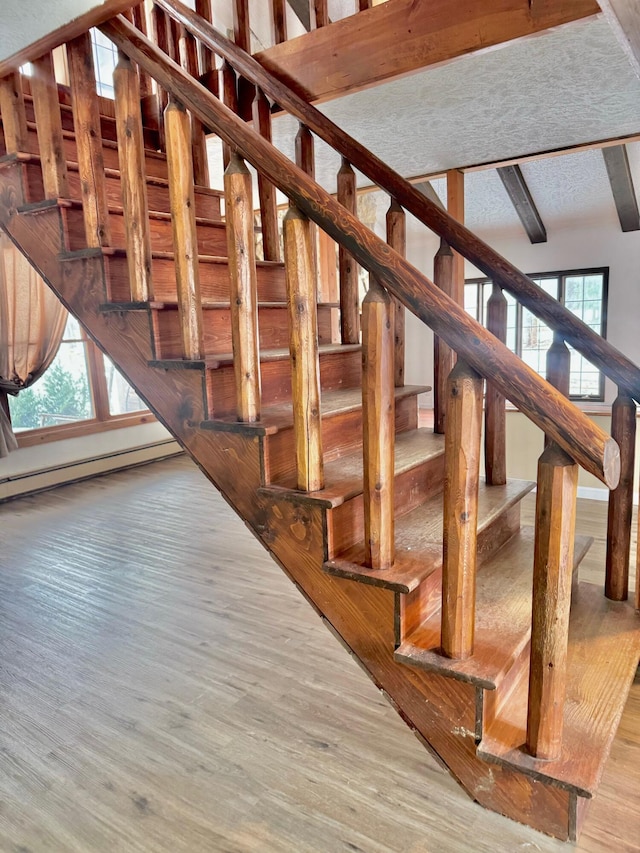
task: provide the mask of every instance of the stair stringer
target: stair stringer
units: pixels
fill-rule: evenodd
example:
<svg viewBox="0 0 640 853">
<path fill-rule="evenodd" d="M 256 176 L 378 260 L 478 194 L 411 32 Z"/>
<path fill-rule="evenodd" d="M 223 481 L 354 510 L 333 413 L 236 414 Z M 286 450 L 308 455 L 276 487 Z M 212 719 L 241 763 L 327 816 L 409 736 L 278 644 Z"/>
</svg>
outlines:
<svg viewBox="0 0 640 853">
<path fill-rule="evenodd" d="M 106 353 L 254 533 L 404 719 L 447 768 L 473 799 L 490 809 L 564 840 L 576 837 L 577 795 L 522 775 L 506 767 L 485 763 L 475 755 L 476 689 L 471 685 L 394 662 L 394 592 L 333 577 L 321 570 L 326 556 L 326 510 L 320 507 L 298 507 L 289 502 L 260 495 L 260 438 L 199 429 L 205 411 L 202 375 L 197 371 L 161 371 L 147 364 L 152 357 L 150 320 L 147 311 L 100 312 L 99 307 L 105 300 L 105 267 L 100 249 L 62 258 L 61 217 L 57 205 L 44 206 L 37 214 L 18 212 L 22 199 L 19 174 L 5 165 L 0 174 L 0 226 Z"/>
</svg>

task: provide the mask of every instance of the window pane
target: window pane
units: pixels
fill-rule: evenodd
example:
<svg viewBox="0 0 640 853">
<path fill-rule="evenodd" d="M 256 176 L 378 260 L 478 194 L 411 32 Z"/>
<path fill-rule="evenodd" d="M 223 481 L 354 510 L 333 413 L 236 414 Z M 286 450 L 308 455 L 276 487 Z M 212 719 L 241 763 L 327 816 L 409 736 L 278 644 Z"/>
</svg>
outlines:
<svg viewBox="0 0 640 853">
<path fill-rule="evenodd" d="M 77 341 L 82 340 L 82 335 L 79 323 L 71 314 L 68 314 L 67 321 L 62 341 Z"/>
<path fill-rule="evenodd" d="M 108 393 L 110 415 L 115 416 L 138 411 L 147 410 L 147 406 L 128 383 L 109 359 L 105 355 L 104 359 L 106 380 Z"/>
<path fill-rule="evenodd" d="M 549 327 L 527 310 L 523 308 L 522 315 L 522 359 L 537 372 L 544 376 L 546 372 L 546 354 L 553 341 L 553 335 Z"/>
<path fill-rule="evenodd" d="M 23 391 L 16 397 L 10 397 L 10 408 L 13 425 L 16 431 L 52 426 L 93 418 L 93 411 L 88 376 L 84 343 L 73 343 L 62 343 L 54 361 L 44 375 L 33 386 Z"/>
<path fill-rule="evenodd" d="M 478 319 L 478 290 L 479 286 L 476 282 L 469 284 L 465 284 L 464 291 L 464 307 L 466 312 L 471 315 L 474 319 Z"/>
</svg>

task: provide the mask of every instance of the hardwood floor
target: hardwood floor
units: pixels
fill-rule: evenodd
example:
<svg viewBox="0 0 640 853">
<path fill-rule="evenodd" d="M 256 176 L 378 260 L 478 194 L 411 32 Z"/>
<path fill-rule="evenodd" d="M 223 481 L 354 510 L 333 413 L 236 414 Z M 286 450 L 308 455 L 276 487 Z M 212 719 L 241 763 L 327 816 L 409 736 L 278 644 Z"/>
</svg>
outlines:
<svg viewBox="0 0 640 853">
<path fill-rule="evenodd" d="M 179 458 L 0 505 L 0 852 L 13 853 L 52 851 L 226 851 L 343 851 L 431 853 L 577 850 L 592 853 L 640 851 L 640 682 L 635 683 L 600 791 L 590 811 L 579 845 L 565 845 L 487 811 L 472 803 L 423 748 L 211 486 L 187 459 Z M 591 536 L 605 516 L 606 505 L 580 501 L 579 515 Z M 601 573 L 602 562 L 596 554 L 584 571 Z"/>
</svg>

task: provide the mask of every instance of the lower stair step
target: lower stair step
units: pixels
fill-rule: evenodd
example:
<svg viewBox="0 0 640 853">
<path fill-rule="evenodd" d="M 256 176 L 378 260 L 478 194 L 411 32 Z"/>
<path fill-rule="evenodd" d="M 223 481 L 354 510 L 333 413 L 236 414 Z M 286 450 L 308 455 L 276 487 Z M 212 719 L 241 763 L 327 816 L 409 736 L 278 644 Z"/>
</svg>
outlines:
<svg viewBox="0 0 640 853">
<path fill-rule="evenodd" d="M 567 682 L 561 757 L 555 760 L 539 760 L 529 755 L 525 748 L 528 679 L 521 679 L 506 705 L 488 728 L 478 748 L 478 755 L 485 760 L 514 768 L 521 772 L 588 798 L 593 795 L 598 786 L 640 658 L 640 617 L 629 603 L 608 601 L 599 586 L 580 582 L 571 609 L 567 663 Z"/>
<path fill-rule="evenodd" d="M 420 625 L 396 650 L 395 659 L 403 663 L 433 671 L 492 690 L 497 688 L 511 668 L 519 659 L 530 638 L 531 626 L 533 555 L 534 549 L 534 528 L 523 528 L 483 565 L 477 576 L 475 637 L 473 656 L 465 660 L 453 660 L 441 654 L 440 648 L 441 630 L 441 615 L 439 611 Z M 578 566 L 592 542 L 590 537 L 576 536 L 574 552 L 574 569 Z"/>
<path fill-rule="evenodd" d="M 325 563 L 324 568 L 329 574 L 389 589 L 401 593 L 411 593 L 426 577 L 442 567 L 443 508 L 443 497 L 441 492 L 420 506 L 396 520 L 395 530 L 396 554 L 394 565 L 387 569 L 372 569 L 365 565 L 365 555 L 364 542 L 359 543 L 336 558 Z M 479 553 L 491 548 L 492 542 L 483 542 L 483 534 L 494 540 L 502 535 L 496 526 L 510 509 L 517 506 L 521 500 L 534 486 L 533 482 L 513 479 L 505 485 L 491 486 L 481 483 L 478 498 L 478 519 Z M 513 532 L 505 523 L 506 535 L 510 536 Z"/>
</svg>

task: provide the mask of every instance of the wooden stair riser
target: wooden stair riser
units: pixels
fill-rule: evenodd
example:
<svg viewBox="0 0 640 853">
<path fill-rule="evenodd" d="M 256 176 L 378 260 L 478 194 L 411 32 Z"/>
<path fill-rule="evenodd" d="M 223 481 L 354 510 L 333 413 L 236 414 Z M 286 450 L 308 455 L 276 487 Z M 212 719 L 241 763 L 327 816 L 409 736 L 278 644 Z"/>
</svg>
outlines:
<svg viewBox="0 0 640 853">
<path fill-rule="evenodd" d="M 322 441 L 325 462 L 340 458 L 361 446 L 362 436 L 362 409 L 357 409 L 323 417 L 322 424 Z M 295 461 L 291 453 L 291 444 L 293 432 L 291 427 L 265 437 L 264 462 L 264 485 L 285 483 L 291 483 L 295 475 Z M 397 433 L 417 427 L 417 403 L 415 397 L 406 397 L 396 402 L 395 423 Z"/>
<path fill-rule="evenodd" d="M 198 222 L 198 251 L 203 254 L 221 256 L 226 255 L 226 233 L 224 224 L 217 222 Z M 79 251 L 86 247 L 83 215 L 80 206 L 63 207 L 66 246 L 66 251 Z M 174 247 L 172 225 L 170 219 L 150 216 L 149 225 L 152 250 L 156 252 L 172 252 Z M 111 211 L 109 217 L 112 248 L 125 249 L 125 222 L 121 211 Z"/>
<path fill-rule="evenodd" d="M 442 557 L 438 555 L 436 569 L 421 582 L 417 588 L 408 593 L 396 593 L 396 612 L 395 616 L 396 634 L 396 648 L 424 622 L 431 617 L 441 608 Z M 521 509 L 519 503 L 508 508 L 483 529 L 479 531 L 477 541 L 478 567 L 507 542 L 520 529 Z"/>
<path fill-rule="evenodd" d="M 394 515 L 398 517 L 420 505 L 426 500 L 441 491 L 444 472 L 444 454 L 426 461 L 395 476 L 394 483 Z M 364 539 L 363 497 L 361 493 L 336 507 L 327 510 L 327 559 L 333 559 L 348 548 Z M 398 424 L 396 420 L 396 429 L 399 433 Z"/>
<path fill-rule="evenodd" d="M 154 349 L 157 359 L 182 358 L 181 331 L 179 314 L 176 306 L 168 306 L 158 310 L 152 308 L 154 343 Z M 209 308 L 205 306 L 203 310 L 203 324 L 205 355 L 230 353 L 232 350 L 231 312 L 229 307 Z M 262 349 L 274 349 L 288 346 L 289 336 L 287 306 L 283 305 L 275 307 L 263 307 L 259 309 L 258 324 L 260 345 Z M 331 343 L 331 307 L 319 305 L 318 310 L 318 332 L 320 345 Z"/>
<path fill-rule="evenodd" d="M 199 266 L 200 276 L 200 291 L 203 301 L 214 302 L 223 302 L 229 299 L 229 270 L 226 260 L 204 260 L 200 258 Z M 154 299 L 159 302 L 176 302 L 177 296 L 175 270 L 173 258 L 153 257 L 152 262 L 152 277 L 154 292 Z M 260 302 L 286 302 L 284 275 L 284 269 L 279 265 L 265 265 L 257 263 L 258 298 Z M 107 301 L 125 303 L 131 301 L 129 278 L 125 254 L 121 254 L 110 258 L 107 292 Z"/>
<path fill-rule="evenodd" d="M 358 387 L 361 382 L 361 356 L 359 351 L 325 354 L 319 353 L 321 389 L 328 390 Z M 210 419 L 223 418 L 235 415 L 236 395 L 233 365 L 206 370 L 206 382 L 208 405 L 208 415 Z M 263 406 L 291 400 L 291 369 L 288 357 L 277 360 L 260 362 L 261 382 Z M 290 447 L 285 444 L 281 452 L 286 456 L 290 454 Z M 288 459 L 288 471 L 292 470 L 292 460 Z M 280 447 L 280 441 L 275 442 Z M 277 451 L 275 457 L 279 458 Z"/>
</svg>

